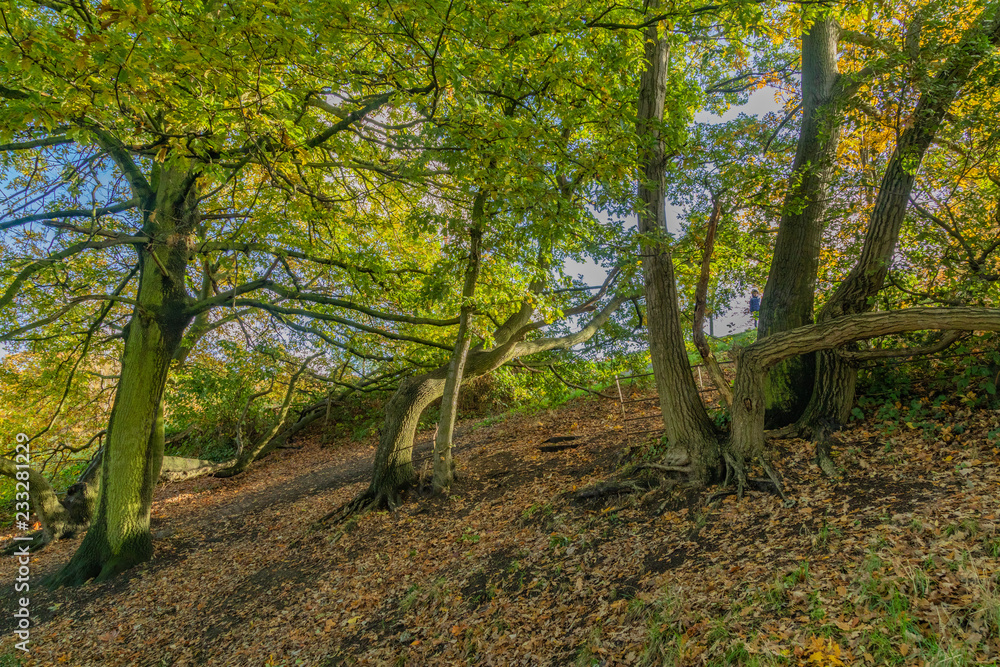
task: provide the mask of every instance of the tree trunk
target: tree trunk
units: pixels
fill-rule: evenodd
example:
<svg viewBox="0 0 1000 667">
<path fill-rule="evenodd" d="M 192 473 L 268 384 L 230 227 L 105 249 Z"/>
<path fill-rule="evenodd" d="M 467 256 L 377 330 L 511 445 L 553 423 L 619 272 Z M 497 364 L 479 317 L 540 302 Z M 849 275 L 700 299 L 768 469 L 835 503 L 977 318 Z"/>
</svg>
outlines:
<svg viewBox="0 0 1000 667">
<path fill-rule="evenodd" d="M 189 253 L 185 229 L 190 230 L 196 218 L 194 180 L 189 173 L 158 166 L 155 198 L 144 207 L 144 233 L 157 241 L 139 248 L 139 283 L 135 307 L 127 327 L 118 388 L 112 408 L 102 462 L 101 489 L 96 516 L 86 536 L 69 563 L 47 582 L 53 586 L 82 584 L 91 579 L 105 580 L 151 557 L 152 543 L 149 527 L 152 493 L 159 476 L 163 452 L 163 416 L 161 403 L 169 366 L 189 321 L 185 277 Z"/>
<path fill-rule="evenodd" d="M 732 392 L 719 364 L 705 337 L 704 326 L 707 307 L 707 295 L 710 277 L 711 261 L 717 228 L 721 214 L 721 203 L 717 196 L 713 201 L 713 207 L 706 232 L 705 245 L 699 281 L 696 287 L 695 296 L 695 309 L 693 329 L 693 338 L 695 345 L 699 351 L 712 381 L 719 393 L 722 401 L 726 408 L 730 408 L 732 401 Z"/>
<path fill-rule="evenodd" d="M 391 507 L 400 503 L 399 491 L 411 483 L 414 477 L 412 454 L 415 433 L 422 411 L 443 393 L 445 384 L 445 374 L 439 368 L 437 372 L 405 379 L 384 407 L 385 413 L 375 460 L 373 478 L 368 492 L 376 499 L 384 498 Z"/>
<path fill-rule="evenodd" d="M 448 369 L 446 365 L 432 371 L 403 380 L 384 408 L 385 414 L 375 457 L 372 481 L 365 492 L 343 507 L 330 513 L 322 521 L 342 519 L 355 512 L 382 506 L 395 507 L 400 501 L 400 491 L 413 481 L 412 453 L 414 437 L 421 413 L 432 402 L 443 394 Z M 495 347 L 488 350 L 477 348 L 469 352 L 462 381 L 468 381 L 491 372 L 514 358 L 554 349 L 566 349 L 589 340 L 607 321 L 615 310 L 628 299 L 622 295 L 611 299 L 609 303 L 595 315 L 589 323 L 577 332 L 556 338 L 546 338 L 535 340 L 523 340 L 527 333 L 538 328 L 538 323 L 531 323 L 533 308 L 526 303 L 494 332 Z"/>
<path fill-rule="evenodd" d="M 837 51 L 839 27 L 833 18 L 816 21 L 801 37 L 803 118 L 769 274 L 762 299 L 758 329 L 758 339 L 813 322 L 814 295 L 824 226 L 828 184 L 833 170 L 843 113 L 838 107 Z M 769 370 L 765 388 L 766 419 L 770 425 L 784 425 L 792 422 L 800 415 L 809 399 L 813 383 L 814 360 L 809 355 L 790 359 Z"/>
<path fill-rule="evenodd" d="M 780 333 L 739 350 L 736 380 L 734 384 L 734 410 L 729 450 L 745 460 L 762 455 L 764 446 L 764 423 L 762 406 L 764 398 L 763 376 L 769 368 L 787 358 L 812 351 L 831 350 L 854 341 L 884 335 L 929 329 L 1000 331 L 1000 309 L 958 308 L 913 308 L 898 311 L 874 312 L 850 315 Z"/>
<path fill-rule="evenodd" d="M 485 194 L 478 193 L 474 202 L 472 216 L 472 227 L 470 231 L 470 251 L 463 288 L 460 318 L 455 347 L 449 366 L 443 392 L 443 397 L 434 448 L 433 461 L 433 490 L 438 493 L 448 490 L 454 479 L 454 462 L 452 457 L 453 437 L 459 394 L 470 343 L 468 328 L 473 308 L 471 302 L 474 293 L 480 267 L 480 245 L 482 232 L 479 226 L 482 220 L 485 201 Z"/>
<path fill-rule="evenodd" d="M 641 77 L 637 112 L 638 162 L 640 171 L 638 221 L 639 232 L 645 235 L 642 260 L 651 359 L 662 411 L 666 437 L 670 445 L 666 458 L 669 465 L 690 467 L 695 482 L 706 483 L 718 474 L 721 462 L 717 435 L 700 399 L 691 371 L 684 342 L 682 325 L 671 256 L 664 248 L 666 237 L 664 170 L 665 166 L 665 151 L 658 127 L 663 118 L 668 68 L 669 46 L 666 39 L 659 38 L 657 25 L 652 25 L 645 32 L 645 69 Z"/>
<path fill-rule="evenodd" d="M 32 549 L 36 550 L 43 545 L 73 534 L 82 527 L 75 523 L 68 510 L 61 502 L 46 478 L 36 468 L 28 467 L 27 472 L 30 491 L 30 502 L 16 508 L 27 513 L 28 506 L 33 509 L 42 525 L 42 532 L 40 539 L 33 542 Z M 0 456 L 0 474 L 14 479 L 18 470 L 16 461 Z"/>
<path fill-rule="evenodd" d="M 818 322 L 827 322 L 836 318 L 868 311 L 872 299 L 882 288 L 894 253 L 916 175 L 924 156 L 940 127 L 958 91 L 965 85 L 977 64 L 1000 43 L 1000 3 L 989 4 L 954 48 L 946 63 L 921 93 L 909 125 L 903 132 L 887 165 L 871 215 L 862 251 L 857 263 L 820 312 Z M 842 423 L 853 406 L 856 371 L 842 357 L 826 353 L 816 367 L 824 376 L 824 384 L 816 383 L 807 409 L 797 423 L 802 431 L 809 432 L 818 427 Z"/>
</svg>

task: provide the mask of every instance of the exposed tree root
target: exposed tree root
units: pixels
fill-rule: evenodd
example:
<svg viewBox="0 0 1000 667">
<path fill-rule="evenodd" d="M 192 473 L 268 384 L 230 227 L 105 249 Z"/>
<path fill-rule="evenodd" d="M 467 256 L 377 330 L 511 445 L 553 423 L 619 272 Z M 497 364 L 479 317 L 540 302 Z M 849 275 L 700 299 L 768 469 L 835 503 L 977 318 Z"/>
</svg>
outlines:
<svg viewBox="0 0 1000 667">
<path fill-rule="evenodd" d="M 402 502 L 403 489 L 390 492 L 375 492 L 369 489 L 337 508 L 331 511 L 313 523 L 307 531 L 307 535 L 325 529 L 333 527 L 335 531 L 329 539 L 330 543 L 336 543 L 349 531 L 353 523 L 362 517 L 372 512 L 385 509 L 394 510 L 400 506 Z M 291 543 L 290 548 L 295 548 L 302 544 L 306 537 L 305 535 Z"/>
<path fill-rule="evenodd" d="M 834 478 L 840 477 L 837 468 L 831 457 L 832 441 L 830 438 L 826 438 L 816 442 L 816 463 L 827 477 Z"/>
<path fill-rule="evenodd" d="M 691 465 L 681 466 L 683 465 L 667 465 L 651 463 L 640 463 L 635 466 L 634 470 L 649 469 L 657 470 L 665 472 L 676 472 L 690 474 L 695 470 Z"/>
<path fill-rule="evenodd" d="M 785 505 L 789 507 L 795 504 L 794 500 L 790 499 L 785 493 L 780 475 L 767 461 L 762 455 L 754 457 L 767 475 L 767 479 L 755 479 L 748 476 L 743 459 L 726 450 L 723 455 L 726 463 L 726 479 L 723 485 L 725 490 L 731 479 L 735 480 L 735 493 L 739 499 L 742 499 L 746 489 L 751 488 L 758 490 L 775 492 L 781 497 Z M 710 497 L 709 503 L 728 494 L 717 492 Z"/>
<path fill-rule="evenodd" d="M 602 498 L 613 495 L 631 494 L 648 490 L 641 487 L 636 483 L 629 481 L 619 482 L 611 481 L 609 482 L 599 482 L 595 484 L 584 488 L 570 494 L 574 500 L 586 500 L 598 498 Z"/>
<path fill-rule="evenodd" d="M 783 427 L 765 431 L 764 435 L 765 439 L 784 439 L 800 437 L 808 430 L 804 425 L 797 423 L 793 423 Z"/>
<path fill-rule="evenodd" d="M 815 433 L 816 459 L 816 463 L 826 476 L 832 479 L 840 477 L 837 467 L 832 458 L 832 447 L 835 441 L 834 434 L 835 430 L 824 426 L 816 429 Z"/>
<path fill-rule="evenodd" d="M 30 534 L 31 541 L 20 541 L 12 540 L 5 546 L 0 549 L 0 555 L 5 556 L 9 556 L 14 554 L 27 543 L 32 554 L 36 553 L 52 542 L 51 536 L 44 530 L 38 530 Z"/>
</svg>

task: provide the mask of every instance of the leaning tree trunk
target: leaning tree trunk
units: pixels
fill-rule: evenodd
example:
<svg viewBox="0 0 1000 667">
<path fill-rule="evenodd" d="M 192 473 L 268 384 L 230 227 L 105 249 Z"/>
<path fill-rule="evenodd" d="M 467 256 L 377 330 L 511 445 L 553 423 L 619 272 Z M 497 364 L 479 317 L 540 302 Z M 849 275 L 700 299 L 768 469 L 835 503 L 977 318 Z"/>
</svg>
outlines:
<svg viewBox="0 0 1000 667">
<path fill-rule="evenodd" d="M 100 479 L 95 473 L 98 469 L 103 451 L 102 447 L 91 461 L 89 466 L 73 485 L 67 489 L 64 499 L 60 500 L 44 475 L 33 468 L 28 467 L 28 480 L 30 487 L 30 502 L 42 526 L 42 530 L 34 534 L 31 548 L 33 552 L 45 547 L 48 543 L 71 537 L 88 528 L 96 508 Z M 17 471 L 17 463 L 4 457 L 0 457 L 0 475 L 14 478 Z M 12 543 L 3 553 L 12 552 L 17 543 Z"/>
<path fill-rule="evenodd" d="M 397 506 L 400 501 L 399 491 L 407 486 L 413 479 L 412 453 L 415 434 L 422 411 L 444 393 L 446 367 L 435 372 L 405 379 L 384 407 L 385 414 L 375 460 L 373 477 L 369 489 L 372 501 L 380 504 L 384 501 L 390 506 Z"/>
<path fill-rule="evenodd" d="M 871 300 L 882 288 L 894 253 L 914 182 L 923 157 L 939 129 L 957 93 L 967 83 L 977 64 L 1000 43 L 1000 3 L 994 2 L 987 6 L 958 43 L 942 68 L 921 93 L 910 124 L 901 135 L 886 168 L 872 212 L 862 251 L 857 263 L 820 312 L 818 322 L 826 322 L 839 317 L 865 312 L 871 309 Z M 816 371 L 822 375 L 823 383 L 816 383 L 808 406 L 798 422 L 799 429 L 806 434 L 820 428 L 827 429 L 845 422 L 853 404 L 856 370 L 842 357 L 831 352 L 820 352 Z"/>
<path fill-rule="evenodd" d="M 761 305 L 758 333 L 759 339 L 813 322 L 814 297 L 824 225 L 828 185 L 834 166 L 843 114 L 838 105 L 837 50 L 839 27 L 833 18 L 816 21 L 801 37 L 803 118 L 769 273 Z M 766 381 L 766 418 L 772 426 L 790 424 L 802 413 L 811 395 L 815 362 L 811 355 L 789 359 L 771 368 Z"/>
<path fill-rule="evenodd" d="M 33 552 L 48 543 L 74 534 L 80 527 L 74 521 L 66 507 L 62 504 L 46 478 L 36 469 L 29 467 L 27 471 L 30 490 L 30 502 L 25 502 L 24 506 L 18 505 L 17 510 L 27 512 L 28 507 L 32 508 L 42 525 L 42 532 L 31 544 Z M 0 456 L 0 474 L 14 479 L 18 470 L 16 461 Z"/>
<path fill-rule="evenodd" d="M 640 81 L 637 129 L 640 174 L 638 218 L 640 231 L 644 237 L 642 259 L 650 352 L 669 448 L 666 458 L 669 466 L 690 467 L 693 480 L 705 484 L 718 474 L 721 461 L 717 435 L 700 399 L 691 371 L 685 344 L 671 256 L 664 248 L 666 237 L 664 170 L 665 166 L 665 150 L 658 128 L 663 118 L 668 69 L 669 47 L 667 40 L 658 36 L 658 27 L 654 24 L 645 31 L 645 68 Z"/>
<path fill-rule="evenodd" d="M 194 181 L 187 173 L 159 167 L 158 192 L 144 207 L 144 234 L 155 241 L 139 249 L 139 282 L 135 307 L 127 327 L 118 388 L 111 412 L 102 463 L 101 488 L 96 516 L 85 538 L 68 564 L 47 582 L 53 586 L 81 584 L 93 578 L 103 581 L 151 557 L 152 541 L 149 528 L 152 494 L 160 472 L 164 444 L 162 402 L 169 366 L 189 321 L 185 285 L 185 272 L 189 254 L 185 225 L 196 220 Z"/>
<path fill-rule="evenodd" d="M 455 476 L 454 463 L 452 455 L 454 426 L 456 420 L 459 392 L 462 381 L 470 344 L 468 330 L 473 308 L 471 303 L 480 269 L 480 244 L 482 232 L 479 226 L 482 220 L 485 201 L 485 195 L 481 193 L 476 196 L 473 208 L 470 235 L 470 251 L 463 288 L 460 318 L 455 347 L 449 366 L 445 383 L 438 427 L 435 439 L 433 459 L 433 490 L 439 493 L 450 488 Z"/>
<path fill-rule="evenodd" d="M 412 453 L 415 433 L 421 413 L 432 402 L 443 394 L 448 369 L 447 364 L 430 372 L 404 379 L 384 408 L 385 415 L 375 456 L 372 479 L 368 489 L 350 502 L 330 512 L 318 523 L 336 523 L 356 513 L 361 513 L 379 507 L 395 507 L 400 501 L 401 491 L 412 483 L 415 477 L 412 462 Z M 514 358 L 556 349 L 569 349 L 590 339 L 628 298 L 622 294 L 613 298 L 582 328 L 576 332 L 559 337 L 525 340 L 528 333 L 538 329 L 542 323 L 530 321 L 534 310 L 529 299 L 494 332 L 495 347 L 491 349 L 476 348 L 468 353 L 463 382 L 490 373 Z M 569 313 L 576 314 L 596 309 L 596 296 L 588 304 Z"/>
</svg>

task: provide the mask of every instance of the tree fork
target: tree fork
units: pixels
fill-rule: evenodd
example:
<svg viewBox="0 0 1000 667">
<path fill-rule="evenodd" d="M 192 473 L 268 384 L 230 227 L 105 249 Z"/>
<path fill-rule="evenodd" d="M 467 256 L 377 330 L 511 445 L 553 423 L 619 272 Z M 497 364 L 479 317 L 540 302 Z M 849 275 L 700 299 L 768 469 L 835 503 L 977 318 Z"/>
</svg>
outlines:
<svg viewBox="0 0 1000 667">
<path fill-rule="evenodd" d="M 819 314 L 817 321 L 822 322 L 870 310 L 870 300 L 883 286 L 898 240 L 917 172 L 927 151 L 942 125 L 957 94 L 977 70 L 981 61 L 1000 44 L 1000 3 L 990 2 L 983 10 L 952 49 L 947 60 L 921 92 L 909 124 L 900 136 L 894 151 L 887 164 L 872 211 L 859 259 L 848 275 L 839 285 Z M 846 360 L 836 355 L 821 353 L 816 372 L 826 374 L 825 382 L 816 381 L 808 407 L 797 423 L 804 430 L 811 430 L 827 422 L 843 423 L 853 403 L 856 373 Z"/>
</svg>

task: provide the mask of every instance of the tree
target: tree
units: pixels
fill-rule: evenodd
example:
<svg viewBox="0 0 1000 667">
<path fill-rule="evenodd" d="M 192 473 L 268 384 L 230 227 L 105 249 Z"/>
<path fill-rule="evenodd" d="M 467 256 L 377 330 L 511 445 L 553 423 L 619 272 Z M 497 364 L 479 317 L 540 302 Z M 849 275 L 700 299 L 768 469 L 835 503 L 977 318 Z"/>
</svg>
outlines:
<svg viewBox="0 0 1000 667">
<path fill-rule="evenodd" d="M 645 29 L 645 67 L 639 82 L 636 132 L 639 143 L 638 229 L 643 238 L 642 258 L 650 352 L 669 447 L 663 462 L 669 468 L 689 474 L 693 481 L 703 485 L 720 478 L 724 465 L 720 436 L 702 404 L 690 368 L 685 344 L 672 257 L 667 248 L 665 169 L 667 157 L 663 128 L 666 123 L 685 122 L 684 117 L 664 118 L 667 89 L 671 78 L 669 37 L 660 34 L 656 24 Z M 716 224 L 720 211 L 713 208 Z M 711 255 L 711 245 L 707 245 L 707 253 Z"/>
<path fill-rule="evenodd" d="M 53 323 L 88 304 L 98 303 L 85 339 L 90 342 L 107 321 L 122 320 L 120 377 L 108 425 L 97 514 L 75 557 L 52 581 L 58 585 L 108 578 L 150 556 L 149 510 L 163 449 L 162 396 L 169 368 L 192 320 L 264 285 L 264 276 L 198 300 L 188 283 L 201 285 L 205 257 L 215 266 L 238 266 L 237 252 L 252 256 L 246 269 L 266 275 L 291 261 L 347 271 L 355 266 L 330 255 L 305 253 L 295 235 L 244 223 L 265 183 L 276 183 L 286 193 L 311 193 L 312 182 L 297 169 L 312 156 L 324 159 L 345 146 L 358 156 L 353 133 L 364 118 L 395 98 L 431 93 L 434 84 L 408 85 L 424 76 L 427 59 L 422 53 L 398 70 L 383 49 L 391 40 L 341 6 L 326 13 L 328 31 L 306 34 L 299 30 L 301 15 L 316 16 L 319 7 L 303 3 L 270 15 L 263 8 L 223 5 L 195 13 L 182 6 L 149 4 L 117 10 L 104 6 L 95 14 L 85 6 L 30 3 L 5 9 L 1 45 L 4 81 L 15 82 L 1 88 L 0 129 L 5 154 L 28 154 L 30 159 L 9 158 L 24 167 L 19 204 L 0 225 L 19 234 L 27 262 L 5 257 L 7 283 L 0 305 L 21 321 L 2 336 L 8 340 Z M 103 293 L 78 280 L 90 260 L 133 250 L 117 290 Z M 367 52 L 371 70 L 345 79 L 345 59 Z M 359 51 L 347 57 L 338 38 L 354 34 Z M 50 294 L 45 280 L 69 274 L 72 280 Z M 39 212 L 12 217 L 32 207 Z"/>
<path fill-rule="evenodd" d="M 801 34 L 802 81 L 802 118 L 796 150 L 760 311 L 757 337 L 762 339 L 774 333 L 812 323 L 815 287 L 824 227 L 827 191 L 836 156 L 846 94 L 844 79 L 837 72 L 837 58 L 839 27 L 835 19 L 828 15 L 820 17 Z M 814 358 L 794 358 L 770 368 L 766 386 L 768 420 L 783 425 L 797 418 L 804 408 L 811 390 Z"/>
<path fill-rule="evenodd" d="M 1000 4 L 989 3 L 952 48 L 940 69 L 924 83 L 910 122 L 899 138 L 886 167 L 870 217 L 861 254 L 857 262 L 820 311 L 817 320 L 822 323 L 847 315 L 862 313 L 871 308 L 871 301 L 883 286 L 896 246 L 916 177 L 925 153 L 931 145 L 958 93 L 977 72 L 983 76 L 982 69 L 990 66 L 990 58 L 1000 40 Z M 853 404 L 856 372 L 844 359 L 830 352 L 818 354 L 815 386 L 807 408 L 798 423 L 801 429 L 808 431 L 845 423 Z"/>
<path fill-rule="evenodd" d="M 854 341 L 890 334 L 928 329 L 1000 331 L 1000 310 L 981 308 L 911 308 L 896 311 L 856 313 L 801 327 L 767 338 L 741 350 L 738 356 L 737 376 L 734 385 L 733 421 L 728 453 L 736 462 L 738 488 L 741 494 L 746 482 L 743 463 L 754 458 L 763 458 L 765 450 L 764 431 L 764 411 L 765 399 L 764 378 L 768 368 L 791 356 L 822 350 L 836 356 L 838 348 Z M 828 472 L 832 470 L 832 462 L 825 463 L 821 458 L 820 463 Z"/>
</svg>

